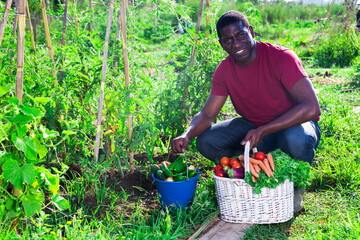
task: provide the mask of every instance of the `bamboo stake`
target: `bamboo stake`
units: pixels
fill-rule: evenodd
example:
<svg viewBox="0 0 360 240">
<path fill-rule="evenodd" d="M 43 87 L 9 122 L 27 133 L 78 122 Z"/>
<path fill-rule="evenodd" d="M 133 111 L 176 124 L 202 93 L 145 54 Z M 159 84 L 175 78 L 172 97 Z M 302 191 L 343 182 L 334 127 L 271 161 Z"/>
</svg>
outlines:
<svg viewBox="0 0 360 240">
<path fill-rule="evenodd" d="M 19 0 L 17 12 L 18 14 L 18 24 L 17 45 L 17 64 L 16 85 L 16 96 L 19 100 L 20 105 L 22 102 L 23 82 L 23 78 L 24 70 L 23 72 L 24 62 L 24 51 L 25 29 L 25 25 L 26 21 L 25 16 L 25 0 Z"/>
<path fill-rule="evenodd" d="M 73 0 L 74 10 L 74 15 L 75 27 L 78 34 L 79 29 L 79 25 L 78 20 L 76 13 L 76 2 L 77 1 Z"/>
<path fill-rule="evenodd" d="M 34 37 L 32 24 L 29 8 L 28 2 L 26 2 L 26 14 L 28 21 L 29 26 L 29 30 L 31 38 L 32 47 L 35 52 L 36 50 Z"/>
<path fill-rule="evenodd" d="M 206 0 L 206 11 L 207 9 L 206 18 L 206 29 L 207 27 L 206 32 L 206 38 L 209 38 L 209 32 L 208 28 L 210 20 L 209 18 L 209 14 L 210 0 Z"/>
<path fill-rule="evenodd" d="M 91 15 L 93 11 L 91 10 L 93 9 L 92 0 L 89 0 L 89 5 L 90 13 Z M 91 23 L 89 20 L 87 27 L 88 27 L 88 31 L 91 32 Z"/>
<path fill-rule="evenodd" d="M 104 100 L 104 92 L 106 76 L 106 70 L 108 54 L 109 37 L 110 35 L 112 18 L 113 14 L 114 6 L 114 0 L 111 0 L 109 9 L 109 13 L 106 32 L 105 38 L 104 51 L 102 69 L 101 84 L 99 102 L 98 113 L 97 118 L 96 137 L 94 151 L 94 157 L 95 165 L 98 161 L 99 155 L 99 150 L 101 134 L 101 125 L 102 115 Z M 95 184 L 92 184 L 90 194 L 91 196 L 95 196 L 94 185 Z"/>
<path fill-rule="evenodd" d="M 18 16 L 19 15 L 15 14 L 13 22 L 13 28 L 12 35 L 14 38 L 15 40 L 15 37 L 17 29 L 18 20 Z M 12 74 L 12 60 L 14 56 L 13 51 L 14 53 L 14 49 L 11 49 L 11 53 L 10 57 L 9 61 L 10 59 L 9 73 Z M 17 12 L 18 6 L 18 1 L 15 1 L 16 8 L 16 12 Z"/>
<path fill-rule="evenodd" d="M 127 39 L 126 18 L 126 0 L 120 0 L 121 16 L 122 35 L 123 51 L 124 66 L 125 80 L 125 84 L 127 89 L 129 89 L 130 85 L 130 84 L 129 61 L 127 51 Z M 133 132 L 132 127 L 132 119 L 133 117 L 131 113 L 128 116 L 128 132 L 129 142 L 133 141 L 132 140 L 132 136 Z M 130 170 L 130 174 L 131 174 L 135 171 L 134 161 L 133 156 L 134 158 L 134 154 L 135 153 L 130 150 L 129 149 L 128 156 L 129 154 Z M 130 96 L 131 98 L 131 93 Z"/>
<path fill-rule="evenodd" d="M 11 8 L 12 2 L 14 0 L 7 0 L 5 7 L 4 17 L 3 18 L 0 24 L 0 47 L 2 44 L 3 36 L 5 28 L 7 21 Z"/>
<path fill-rule="evenodd" d="M 104 51 L 102 68 L 101 85 L 100 91 L 99 104 L 97 120 L 97 128 L 95 145 L 94 152 L 94 159 L 97 163 L 99 155 L 99 151 L 101 132 L 101 127 L 102 113 L 104 101 L 104 92 L 106 76 L 106 70 L 108 54 L 108 50 L 110 31 L 113 12 L 114 6 L 114 0 L 111 0 L 107 25 L 105 40 Z"/>
<path fill-rule="evenodd" d="M 49 27 L 47 17 L 44 1 L 45 0 L 40 0 L 42 11 L 43 18 L 45 31 L 46 35 L 47 42 L 47 46 L 49 51 L 49 54 L 53 64 L 52 65 L 52 77 L 55 78 L 56 78 L 55 62 L 54 59 L 51 42 L 50 35 Z"/>
<path fill-rule="evenodd" d="M 200 27 L 202 12 L 203 10 L 204 0 L 201 0 L 199 9 L 197 22 L 196 26 L 196 30 L 194 38 L 194 43 L 192 48 L 190 62 L 190 66 L 188 67 L 192 68 L 194 63 L 195 54 L 196 46 L 197 44 Z M 184 108 L 186 107 L 186 103 L 189 92 L 189 81 L 187 81 L 184 93 L 184 96 L 182 104 Z"/>
<path fill-rule="evenodd" d="M 19 100 L 20 105 L 22 102 L 23 89 L 24 63 L 24 52 L 25 30 L 25 26 L 26 22 L 25 13 L 25 8 L 26 10 L 25 0 L 19 0 L 18 3 L 17 9 L 18 19 L 18 24 L 17 45 L 17 63 L 16 84 L 16 96 Z M 13 219 L 12 228 L 13 228 L 17 227 L 19 220 L 18 216 L 17 217 Z M 17 197 L 19 197 L 20 190 L 14 187 L 13 191 L 13 195 Z"/>
<path fill-rule="evenodd" d="M 65 38 L 66 28 L 68 13 L 68 0 L 66 0 L 65 5 L 64 13 L 63 24 L 62 37 L 61 44 L 64 49 L 65 42 Z M 64 54 L 64 50 L 60 61 L 61 67 L 61 69 L 65 68 L 63 66 Z M 60 79 L 63 79 L 64 72 L 61 70 L 60 69 L 59 76 L 60 74 Z"/>
</svg>

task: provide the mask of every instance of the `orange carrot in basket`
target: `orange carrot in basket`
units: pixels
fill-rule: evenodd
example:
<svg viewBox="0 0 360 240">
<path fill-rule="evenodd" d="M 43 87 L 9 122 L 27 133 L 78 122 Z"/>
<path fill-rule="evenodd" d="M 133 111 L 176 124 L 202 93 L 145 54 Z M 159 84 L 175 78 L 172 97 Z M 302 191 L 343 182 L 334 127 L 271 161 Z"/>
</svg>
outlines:
<svg viewBox="0 0 360 240">
<path fill-rule="evenodd" d="M 269 161 L 266 157 L 263 161 L 264 164 L 269 171 L 271 176 L 273 177 L 273 174 L 270 167 Z"/>
<path fill-rule="evenodd" d="M 255 164 L 254 164 L 253 166 L 255 171 L 258 173 L 262 170 L 260 168 L 259 165 Z"/>
<path fill-rule="evenodd" d="M 251 179 L 253 180 L 251 181 L 255 183 L 256 180 L 254 176 L 253 175 Z"/>
<path fill-rule="evenodd" d="M 262 161 L 259 165 L 261 169 L 263 169 L 265 173 L 268 177 L 271 177 L 270 169 L 267 168 L 263 162 Z"/>
<path fill-rule="evenodd" d="M 258 178 L 259 176 L 257 172 L 256 173 L 254 167 L 252 163 L 249 163 L 249 168 L 252 175 Z"/>
<path fill-rule="evenodd" d="M 257 164 L 257 165 L 262 161 L 257 160 L 253 158 L 249 157 L 249 162 L 254 163 L 252 164 Z M 244 161 L 244 155 L 241 155 L 237 158 L 241 161 Z"/>
<path fill-rule="evenodd" d="M 271 154 L 269 152 L 267 155 L 267 158 L 271 167 L 271 168 L 274 172 L 275 168 L 273 158 Z"/>
</svg>

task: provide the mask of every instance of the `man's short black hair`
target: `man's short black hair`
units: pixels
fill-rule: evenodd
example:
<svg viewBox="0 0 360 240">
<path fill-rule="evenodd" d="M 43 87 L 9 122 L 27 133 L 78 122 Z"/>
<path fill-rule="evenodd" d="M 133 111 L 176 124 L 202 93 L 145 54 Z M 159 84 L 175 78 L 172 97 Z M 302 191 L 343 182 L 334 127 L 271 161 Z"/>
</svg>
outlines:
<svg viewBox="0 0 360 240">
<path fill-rule="evenodd" d="M 225 13 L 221 15 L 216 24 L 216 28 L 219 39 L 220 39 L 220 30 L 227 26 L 228 25 L 237 22 L 242 21 L 243 25 L 248 28 L 250 27 L 250 25 L 245 15 L 242 13 L 238 11 L 230 10 L 232 11 L 225 12 Z"/>
</svg>

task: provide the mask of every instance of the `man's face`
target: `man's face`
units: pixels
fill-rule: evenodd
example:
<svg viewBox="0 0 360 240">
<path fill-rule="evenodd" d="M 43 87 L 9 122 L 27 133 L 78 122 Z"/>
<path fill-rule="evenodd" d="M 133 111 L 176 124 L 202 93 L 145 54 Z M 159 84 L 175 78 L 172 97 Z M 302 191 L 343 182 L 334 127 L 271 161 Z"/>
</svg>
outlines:
<svg viewBox="0 0 360 240">
<path fill-rule="evenodd" d="M 220 30 L 220 37 L 219 41 L 222 47 L 229 55 L 235 59 L 238 64 L 246 66 L 252 63 L 255 58 L 256 54 L 256 42 L 254 38 L 255 35 L 252 27 L 246 28 L 241 21 L 234 23 L 230 24 Z"/>
</svg>

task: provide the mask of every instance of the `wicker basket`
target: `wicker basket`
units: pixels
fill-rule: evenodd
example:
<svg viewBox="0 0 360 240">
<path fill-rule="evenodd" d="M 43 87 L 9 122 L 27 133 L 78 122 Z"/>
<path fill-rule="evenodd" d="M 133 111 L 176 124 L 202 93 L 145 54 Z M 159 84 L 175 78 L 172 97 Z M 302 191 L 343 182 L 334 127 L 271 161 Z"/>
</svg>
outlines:
<svg viewBox="0 0 360 240">
<path fill-rule="evenodd" d="M 289 220 L 293 217 L 294 205 L 293 207 L 294 191 L 294 183 L 287 180 L 275 188 L 262 188 L 262 189 L 260 194 L 256 194 L 253 187 L 248 184 L 242 179 L 234 179 L 218 177 L 213 173 L 218 204 L 220 212 L 220 217 L 223 221 L 235 223 L 249 223 L 264 224 L 285 222 Z M 249 144 L 247 143 L 245 147 L 245 172 L 248 172 L 248 163 L 247 163 L 249 156 Z"/>
</svg>

